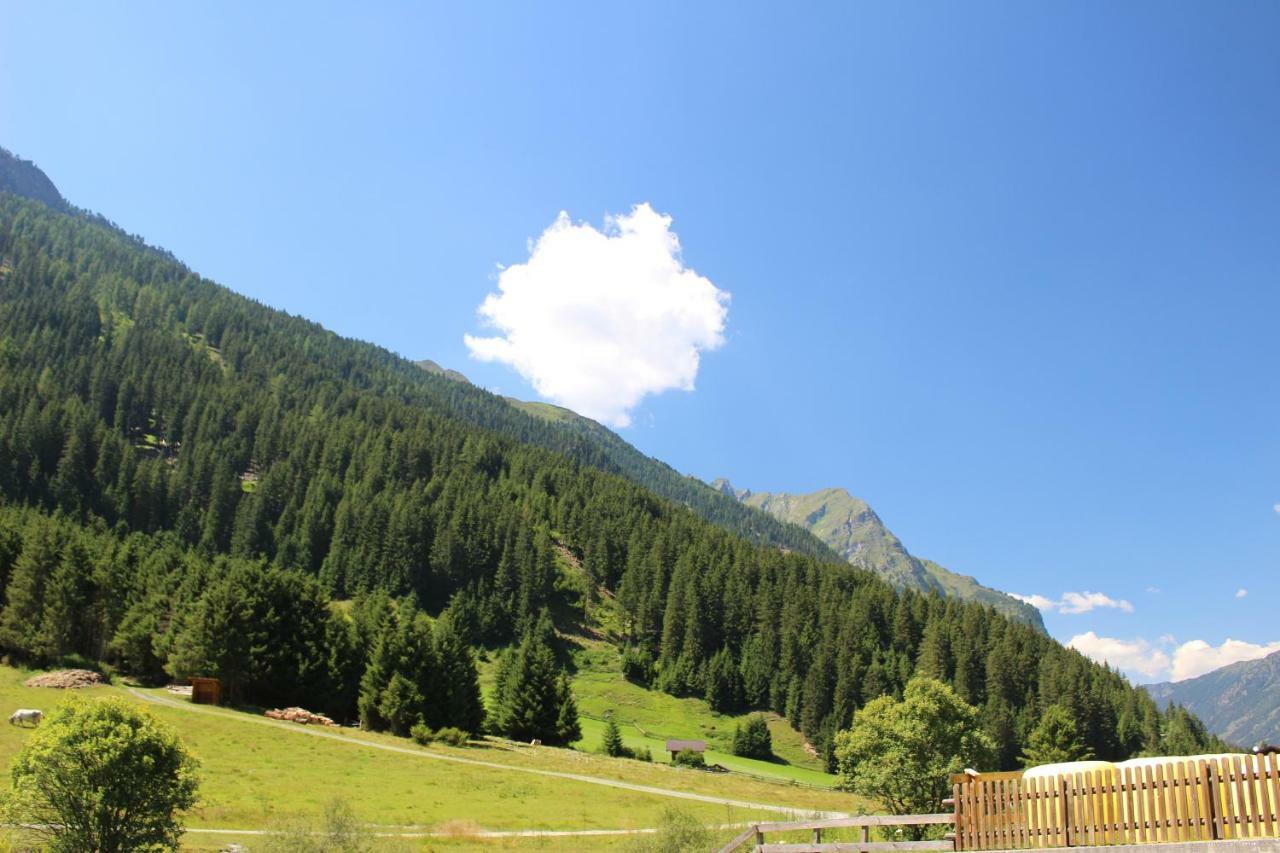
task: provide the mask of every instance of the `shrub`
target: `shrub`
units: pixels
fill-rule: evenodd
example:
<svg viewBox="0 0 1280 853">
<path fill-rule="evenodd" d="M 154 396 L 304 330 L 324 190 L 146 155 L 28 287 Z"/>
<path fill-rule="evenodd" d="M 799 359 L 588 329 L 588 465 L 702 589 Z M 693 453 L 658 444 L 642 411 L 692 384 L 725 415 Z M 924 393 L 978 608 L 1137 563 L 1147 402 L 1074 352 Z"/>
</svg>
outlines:
<svg viewBox="0 0 1280 853">
<path fill-rule="evenodd" d="M 632 840 L 625 849 L 629 853 L 682 853 L 714 849 L 712 834 L 697 818 L 686 812 L 676 809 L 668 809 L 663 812 L 656 832 L 651 835 Z"/>
<path fill-rule="evenodd" d="M 416 742 L 421 745 L 430 745 L 437 737 L 437 733 L 425 724 L 419 723 L 412 726 L 410 730 L 410 737 Z"/>
<path fill-rule="evenodd" d="M 677 752 L 672 760 L 672 765 L 677 766 L 704 769 L 706 765 L 703 754 L 693 750 L 685 749 Z"/>
<path fill-rule="evenodd" d="M 434 736 L 436 740 L 450 746 L 459 747 L 466 747 L 469 743 L 469 734 L 461 729 L 454 727 L 444 727 L 435 731 Z"/>
<path fill-rule="evenodd" d="M 735 728 L 732 749 L 734 755 L 765 760 L 773 759 L 771 735 L 766 720 L 762 714 L 752 714 L 744 724 L 740 724 Z"/>
<path fill-rule="evenodd" d="M 33 826 L 33 831 L 47 837 L 51 851 L 93 850 L 111 853 L 144 849 L 176 849 L 183 829 L 177 813 L 193 807 L 197 792 L 196 764 L 171 729 L 126 700 L 110 698 L 97 700 L 74 700 L 53 712 L 45 724 L 29 736 L 11 767 L 13 788 L 7 803 L 7 821 Z"/>
<path fill-rule="evenodd" d="M 653 762 L 652 751 L 646 745 L 633 750 L 633 757 L 637 760 L 645 762 Z"/>
<path fill-rule="evenodd" d="M 375 838 L 357 817 L 348 803 L 339 798 L 327 804 L 318 818 L 304 815 L 275 819 L 269 826 L 270 832 L 254 845 L 254 851 L 260 850 L 264 853 L 371 853 L 394 850 L 400 848 Z"/>
<path fill-rule="evenodd" d="M 654 675 L 654 664 L 652 656 L 646 651 L 642 649 L 629 648 L 624 652 L 622 666 L 624 677 L 628 680 L 639 684 L 646 685 L 652 682 Z"/>
</svg>

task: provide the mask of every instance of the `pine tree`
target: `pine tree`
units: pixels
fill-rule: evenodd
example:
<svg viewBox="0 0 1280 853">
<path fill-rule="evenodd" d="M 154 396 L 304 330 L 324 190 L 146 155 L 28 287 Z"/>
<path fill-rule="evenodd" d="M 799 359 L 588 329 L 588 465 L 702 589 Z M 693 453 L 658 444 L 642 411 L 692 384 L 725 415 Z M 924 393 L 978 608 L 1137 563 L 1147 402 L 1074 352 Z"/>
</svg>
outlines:
<svg viewBox="0 0 1280 853">
<path fill-rule="evenodd" d="M 509 738 L 522 741 L 538 739 L 549 745 L 564 745 L 580 737 L 576 706 L 569 690 L 567 677 L 563 676 L 555 661 L 552 645 L 555 636 L 549 618 L 544 612 L 526 633 L 518 645 L 508 650 L 501 659 L 495 686 L 495 705 L 492 716 L 495 732 Z"/>
<path fill-rule="evenodd" d="M 602 738 L 601 748 L 603 753 L 612 757 L 619 757 L 624 755 L 625 748 L 623 743 L 621 731 L 611 711 L 605 717 L 605 728 Z"/>
<path fill-rule="evenodd" d="M 1049 706 L 1028 736 L 1026 746 L 1021 757 L 1023 766 L 1028 767 L 1056 763 L 1086 760 L 1092 757 L 1092 753 L 1086 746 L 1079 734 L 1075 720 L 1067 709 L 1060 705 Z"/>
</svg>

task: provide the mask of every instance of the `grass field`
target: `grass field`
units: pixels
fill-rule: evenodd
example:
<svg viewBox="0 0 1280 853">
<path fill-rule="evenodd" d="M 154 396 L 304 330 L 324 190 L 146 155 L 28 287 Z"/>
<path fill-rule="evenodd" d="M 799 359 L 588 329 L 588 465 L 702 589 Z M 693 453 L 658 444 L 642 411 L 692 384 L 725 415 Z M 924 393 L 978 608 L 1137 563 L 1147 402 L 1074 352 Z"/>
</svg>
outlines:
<svg viewBox="0 0 1280 853">
<path fill-rule="evenodd" d="M 656 826 L 665 810 L 675 807 L 710 825 L 779 817 L 749 804 L 782 805 L 803 815 L 819 811 L 855 811 L 859 804 L 849 795 L 753 779 L 735 774 L 712 774 L 552 748 L 531 748 L 494 740 L 469 748 L 419 747 L 407 740 L 350 730 L 315 730 L 230 710 L 192 706 L 159 690 L 144 691 L 149 703 L 114 685 L 75 692 L 79 695 L 126 695 L 174 727 L 201 762 L 201 803 L 187 821 L 190 829 L 265 829 L 292 814 L 315 814 L 334 797 L 348 800 L 362 820 L 387 827 L 408 827 L 407 831 L 452 831 L 452 837 L 404 842 L 412 849 L 610 849 L 625 845 L 629 839 L 617 836 L 560 838 L 477 838 L 476 831 L 630 829 Z M 65 698 L 57 691 L 22 686 L 27 673 L 3 666 L 0 677 L 0 707 L 37 707 L 48 711 Z M 6 767 L 30 730 L 0 726 L 0 759 Z M 737 805 L 678 799 L 657 792 L 620 789 L 600 784 L 601 780 L 736 801 Z M 187 838 L 193 849 L 215 849 L 232 840 L 253 848 L 252 837 L 191 834 Z"/>
<path fill-rule="evenodd" d="M 836 784 L 836 777 L 824 772 L 821 761 L 806 751 L 802 736 L 775 714 L 768 715 L 774 750 L 780 761 L 767 762 L 733 756 L 730 751 L 735 727 L 749 715 L 718 715 L 701 699 L 675 697 L 630 683 L 622 677 L 620 654 L 612 644 L 585 641 L 574 656 L 577 669 L 573 681 L 574 694 L 583 718 L 583 740 L 577 745 L 583 749 L 598 750 L 605 714 L 612 712 L 623 731 L 624 742 L 631 747 L 648 746 L 656 759 L 667 759 L 663 749 L 666 739 L 702 739 L 708 743 L 707 762 L 720 764 L 734 771 L 831 788 Z"/>
</svg>

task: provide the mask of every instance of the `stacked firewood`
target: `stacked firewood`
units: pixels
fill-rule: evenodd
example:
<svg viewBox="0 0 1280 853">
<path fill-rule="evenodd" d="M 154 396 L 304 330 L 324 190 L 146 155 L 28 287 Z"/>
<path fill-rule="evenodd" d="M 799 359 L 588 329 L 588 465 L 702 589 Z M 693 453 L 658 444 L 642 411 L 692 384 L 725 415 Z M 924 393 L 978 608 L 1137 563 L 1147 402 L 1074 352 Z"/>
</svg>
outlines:
<svg viewBox="0 0 1280 853">
<path fill-rule="evenodd" d="M 325 715 L 311 712 L 299 707 L 291 707 L 282 709 L 273 709 L 265 711 L 264 715 L 273 719 L 289 721 L 305 725 L 317 725 L 333 727 L 339 725 L 334 721 Z"/>
</svg>

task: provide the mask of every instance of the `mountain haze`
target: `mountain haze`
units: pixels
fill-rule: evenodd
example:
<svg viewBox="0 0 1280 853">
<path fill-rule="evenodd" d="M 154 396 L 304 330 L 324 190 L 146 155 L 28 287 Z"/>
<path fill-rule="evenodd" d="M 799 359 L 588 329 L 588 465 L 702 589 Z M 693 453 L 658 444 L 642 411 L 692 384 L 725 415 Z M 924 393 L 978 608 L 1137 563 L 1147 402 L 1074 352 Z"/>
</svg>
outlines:
<svg viewBox="0 0 1280 853">
<path fill-rule="evenodd" d="M 1280 651 L 1260 659 L 1237 662 L 1188 680 L 1144 685 L 1144 689 L 1162 706 L 1171 702 L 1185 707 L 1202 720 L 1210 731 L 1231 742 L 1248 748 L 1263 740 L 1273 744 L 1280 743 Z"/>
<path fill-rule="evenodd" d="M 913 556 L 867 503 L 842 488 L 826 488 L 809 494 L 757 493 L 735 487 L 723 477 L 712 484 L 713 488 L 744 503 L 807 529 L 851 564 L 873 571 L 897 587 L 941 594 L 987 605 L 1006 615 L 1045 630 L 1040 613 L 1036 608 L 1005 593 L 981 585 L 974 578 L 952 572 L 935 562 Z"/>
</svg>

